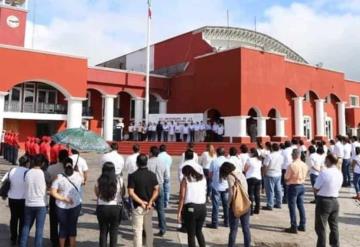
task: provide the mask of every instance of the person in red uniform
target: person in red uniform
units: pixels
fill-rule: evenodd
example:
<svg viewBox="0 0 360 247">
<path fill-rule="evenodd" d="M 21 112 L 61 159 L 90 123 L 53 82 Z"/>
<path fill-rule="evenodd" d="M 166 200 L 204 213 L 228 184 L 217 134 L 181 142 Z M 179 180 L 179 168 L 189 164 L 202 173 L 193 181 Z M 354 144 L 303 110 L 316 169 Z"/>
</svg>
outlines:
<svg viewBox="0 0 360 247">
<path fill-rule="evenodd" d="M 40 152 L 50 163 L 50 150 L 49 137 L 45 136 L 43 137 L 42 138 L 42 143 L 40 145 Z"/>
<path fill-rule="evenodd" d="M 9 159 L 8 158 L 8 150 L 9 146 L 8 148 L 9 138 L 9 132 L 6 132 L 4 138 L 4 155 L 3 155 L 5 160 Z"/>
<path fill-rule="evenodd" d="M 26 155 L 30 155 L 30 148 L 31 140 L 30 142 L 31 138 L 31 137 L 28 136 L 26 141 L 25 144 L 25 153 Z"/>
<path fill-rule="evenodd" d="M 34 157 L 35 156 L 34 151 L 34 145 L 35 139 L 34 137 L 30 137 L 29 149 L 29 153 L 30 157 Z"/>
<path fill-rule="evenodd" d="M 19 135 L 18 133 L 14 133 L 13 135 L 12 142 L 12 146 L 13 150 L 12 155 L 12 164 L 15 165 L 17 164 L 18 155 L 18 151 L 20 147 L 19 142 L 19 138 L 18 140 Z"/>
<path fill-rule="evenodd" d="M 57 144 L 53 141 L 51 141 L 50 146 L 50 164 L 56 164 L 58 161 L 58 155 L 59 153 L 62 148 L 60 144 Z"/>
<path fill-rule="evenodd" d="M 14 164 L 14 159 L 13 161 L 15 149 L 14 144 L 15 133 L 11 132 L 9 135 L 8 143 L 9 147 L 9 151 L 8 158 L 7 160 L 11 163 Z"/>
<path fill-rule="evenodd" d="M 35 139 L 33 147 L 33 151 L 34 155 L 36 155 L 40 154 L 40 140 L 39 138 L 35 138 Z"/>
</svg>

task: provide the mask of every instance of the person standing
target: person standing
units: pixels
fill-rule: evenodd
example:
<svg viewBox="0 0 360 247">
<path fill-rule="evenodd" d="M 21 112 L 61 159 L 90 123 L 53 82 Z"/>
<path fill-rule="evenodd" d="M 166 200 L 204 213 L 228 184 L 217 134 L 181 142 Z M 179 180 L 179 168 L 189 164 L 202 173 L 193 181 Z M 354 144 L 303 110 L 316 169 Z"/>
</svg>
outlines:
<svg viewBox="0 0 360 247">
<path fill-rule="evenodd" d="M 6 130 L 2 130 L 0 138 L 0 156 L 4 156 L 4 146 L 5 142 Z"/>
<path fill-rule="evenodd" d="M 169 179 L 168 174 L 168 169 L 166 168 L 166 164 L 161 161 L 158 157 L 159 153 L 159 149 L 155 146 L 150 147 L 149 157 L 148 164 L 147 164 L 149 171 L 151 171 L 156 174 L 157 179 L 159 186 L 159 194 L 156 201 L 156 204 L 155 204 L 158 216 L 159 228 L 159 233 L 156 235 L 161 236 L 161 237 L 165 235 L 166 231 L 166 221 L 164 205 L 164 191 L 163 187 L 164 185 L 164 181 Z"/>
<path fill-rule="evenodd" d="M 26 191 L 24 177 L 30 165 L 30 161 L 28 157 L 24 155 L 24 156 L 20 157 L 19 162 L 19 167 L 13 168 L 4 176 L 2 180 L 9 179 L 11 185 L 8 194 L 8 203 L 10 210 L 10 239 L 12 245 L 18 245 L 22 231 L 23 224 L 24 220 L 25 196 L 25 189 Z"/>
<path fill-rule="evenodd" d="M 161 142 L 162 138 L 163 130 L 163 126 L 161 122 L 159 120 L 157 125 L 156 125 L 157 141 L 160 142 Z"/>
<path fill-rule="evenodd" d="M 322 147 L 318 147 L 315 151 L 315 147 L 313 146 L 311 146 L 307 149 L 309 150 L 308 165 L 310 169 L 310 179 L 312 187 L 313 187 L 319 174 L 324 168 L 325 157 L 324 156 L 324 151 Z M 313 200 L 309 203 L 315 203 L 316 195 L 314 192 L 314 200 Z"/>
<path fill-rule="evenodd" d="M 229 217 L 230 231 L 228 241 L 228 247 L 236 247 L 236 239 L 237 233 L 239 226 L 240 221 L 243 233 L 244 243 L 244 247 L 251 247 L 250 219 L 250 210 L 238 218 L 236 218 L 233 211 L 231 207 L 232 200 L 234 192 L 233 191 L 233 187 L 236 181 L 240 183 L 245 193 L 248 191 L 247 181 L 245 177 L 242 172 L 236 171 L 236 167 L 230 162 L 224 162 L 220 169 L 220 176 L 222 180 L 227 180 L 229 187 L 229 200 L 228 204 L 229 206 Z"/>
<path fill-rule="evenodd" d="M 132 218 L 133 222 L 132 223 L 134 234 L 134 247 L 143 247 L 143 229 L 145 230 L 146 240 L 146 247 L 153 247 L 153 234 L 152 225 L 153 207 L 154 203 L 158 196 L 159 192 L 159 186 L 156 175 L 152 172 L 147 169 L 147 164 L 148 160 L 145 154 L 140 154 L 137 158 L 137 163 L 138 169 L 134 173 L 130 174 L 128 182 L 128 193 L 132 200 L 133 200 L 134 206 Z"/>
<path fill-rule="evenodd" d="M 225 131 L 224 128 L 223 124 L 220 123 L 218 126 L 217 131 L 217 136 L 216 134 L 217 138 L 217 141 L 221 142 L 223 141 L 224 131 Z"/>
<path fill-rule="evenodd" d="M 293 148 L 290 141 L 285 141 L 284 145 L 284 149 L 282 153 L 282 154 L 284 157 L 284 162 L 282 166 L 282 175 L 281 182 L 283 189 L 283 204 L 287 204 L 287 200 L 288 198 L 287 194 L 288 190 L 287 189 L 287 185 L 285 179 L 285 174 L 287 170 L 287 169 L 293 161 L 292 156 L 292 154 Z"/>
<path fill-rule="evenodd" d="M 352 147 L 347 137 L 343 137 L 343 144 L 344 154 L 342 164 L 343 182 L 343 187 L 349 187 L 351 184 L 350 168 L 351 162 L 351 155 Z"/>
<path fill-rule="evenodd" d="M 250 158 L 248 151 L 249 151 L 247 145 L 245 144 L 241 144 L 240 149 L 240 155 L 239 153 L 238 157 L 241 161 L 241 163 L 245 165 L 246 161 Z"/>
<path fill-rule="evenodd" d="M 210 177 L 212 180 L 212 211 L 211 224 L 206 225 L 210 228 L 218 229 L 219 212 L 220 200 L 223 208 L 224 218 L 224 226 L 228 228 L 228 218 L 229 220 L 228 211 L 229 213 L 228 206 L 228 183 L 224 180 L 220 180 L 220 174 L 219 176 L 220 169 L 223 163 L 227 161 L 225 157 L 225 151 L 223 147 L 217 148 L 217 158 L 211 163 L 210 168 Z"/>
<path fill-rule="evenodd" d="M 159 153 L 158 157 L 163 164 L 165 164 L 167 171 L 167 175 L 168 179 L 164 179 L 163 189 L 164 191 L 164 208 L 167 208 L 170 200 L 171 184 L 171 179 L 170 181 L 171 175 L 172 157 L 167 153 L 167 149 L 166 145 L 162 144 L 159 148 L 160 153 Z"/>
<path fill-rule="evenodd" d="M 200 126 L 199 122 L 196 122 L 194 125 L 195 138 L 194 139 L 195 142 L 199 142 L 201 141 L 201 137 Z"/>
<path fill-rule="evenodd" d="M 175 136 L 175 125 L 173 121 L 172 121 L 170 125 L 169 126 L 169 140 L 172 142 L 176 141 Z"/>
<path fill-rule="evenodd" d="M 356 147 L 355 150 L 355 156 L 352 160 L 353 172 L 354 170 L 353 177 L 353 181 L 356 194 L 353 198 L 354 199 L 360 200 L 360 147 Z"/>
<path fill-rule="evenodd" d="M 200 247 L 205 247 L 205 241 L 204 236 L 202 232 L 203 225 L 205 221 L 206 215 L 206 180 L 202 172 L 201 167 L 197 166 L 192 166 L 191 163 L 185 165 L 182 169 L 183 178 L 181 182 L 180 189 L 179 204 L 177 213 L 177 217 L 178 223 L 182 223 L 182 217 L 185 226 L 187 230 L 188 240 L 188 247 L 196 247 L 195 236 L 197 240 Z"/>
<path fill-rule="evenodd" d="M 182 132 L 183 142 L 187 142 L 188 141 L 188 137 L 190 132 L 190 127 L 189 129 L 188 123 L 185 123 L 182 129 Z"/>
<path fill-rule="evenodd" d="M 134 130 L 135 126 L 134 126 L 133 122 L 130 122 L 129 126 L 128 127 L 129 140 L 131 141 L 135 141 L 134 136 Z"/>
<path fill-rule="evenodd" d="M 228 156 L 229 162 L 230 162 L 234 164 L 236 168 L 236 171 L 241 172 L 243 172 L 244 168 L 244 163 L 242 163 L 242 161 L 238 156 L 238 152 L 236 148 L 234 147 L 230 147 L 229 152 L 229 158 Z"/>
<path fill-rule="evenodd" d="M 76 245 L 77 228 L 78 218 L 80 214 L 81 208 L 81 194 L 80 190 L 83 183 L 83 179 L 82 175 L 78 172 L 74 170 L 73 161 L 71 158 L 67 158 L 63 161 L 64 167 L 64 173 L 58 175 L 52 184 L 50 193 L 56 200 L 56 205 L 57 217 L 59 224 L 59 247 L 65 247 L 65 243 L 66 239 L 69 239 L 70 247 L 75 247 Z"/>
<path fill-rule="evenodd" d="M 115 173 L 118 180 L 119 181 L 121 181 L 121 175 L 124 168 L 124 159 L 118 152 L 118 144 L 116 143 L 112 143 L 110 146 L 112 151 L 109 152 L 103 155 L 101 159 L 101 164 L 111 163 L 114 165 L 115 169 Z"/>
<path fill-rule="evenodd" d="M 165 122 L 163 126 L 163 140 L 164 142 L 168 142 L 169 130 L 169 126 L 167 122 Z"/>
<path fill-rule="evenodd" d="M 207 123 L 205 127 L 206 134 L 205 141 L 210 142 L 210 141 L 214 141 L 213 136 L 212 130 L 212 126 L 210 122 L 211 121 L 207 121 Z"/>
<path fill-rule="evenodd" d="M 206 127 L 203 121 L 201 121 L 200 124 L 200 142 L 204 142 L 206 137 Z"/>
<path fill-rule="evenodd" d="M 73 160 L 73 164 L 75 171 L 77 166 L 77 170 L 79 171 L 83 178 L 83 186 L 85 186 L 87 182 L 88 178 L 88 166 L 86 160 L 82 157 L 80 155 L 78 151 L 74 149 L 71 150 L 72 155 L 69 157 Z"/>
<path fill-rule="evenodd" d="M 44 173 L 41 168 L 43 164 L 43 159 L 42 155 L 36 155 L 33 159 L 31 164 L 32 168 L 27 172 L 24 179 L 25 181 L 25 199 L 24 220 L 24 224 L 22 230 L 20 242 L 20 247 L 27 247 L 28 243 L 29 234 L 32 226 L 36 219 L 35 246 L 43 246 L 43 233 L 46 215 L 46 200 L 47 188 Z"/>
<path fill-rule="evenodd" d="M 129 155 L 126 160 L 125 163 L 125 170 L 126 170 L 128 175 L 129 175 L 136 171 L 138 167 L 136 162 L 137 160 L 137 158 L 140 153 L 140 146 L 137 144 L 135 144 L 132 146 L 133 154 Z"/>
<path fill-rule="evenodd" d="M 341 173 L 337 168 L 337 159 L 332 155 L 330 154 L 326 156 L 325 163 L 327 169 L 324 169 L 319 175 L 314 186 L 316 194 L 315 224 L 315 230 L 318 238 L 316 247 L 326 247 L 326 225 L 329 224 L 330 230 L 330 234 L 329 239 L 330 245 L 336 247 L 340 246 L 339 239 L 338 224 L 339 204 L 337 199 L 343 182 L 343 178 L 342 178 Z"/>
<path fill-rule="evenodd" d="M 206 151 L 203 152 L 200 158 L 200 164 L 203 168 L 203 172 L 205 176 L 207 184 L 207 201 L 210 201 L 211 189 L 210 167 L 211 163 L 217 158 L 216 151 L 213 145 L 209 144 L 207 144 Z"/>
<path fill-rule="evenodd" d="M 336 142 L 333 149 L 333 155 L 338 159 L 338 163 L 337 166 L 339 170 L 342 170 L 342 166 L 344 155 L 344 146 L 342 142 L 343 142 L 343 137 L 339 135 L 336 138 Z"/>
<path fill-rule="evenodd" d="M 279 145 L 276 143 L 272 143 L 272 152 L 268 155 L 266 157 L 263 163 L 264 165 L 264 181 L 267 203 L 266 207 L 262 207 L 263 210 L 271 210 L 274 208 L 281 208 L 282 201 L 281 182 L 281 169 L 284 162 L 284 158 L 280 151 Z M 273 202 L 275 198 L 275 203 Z"/>
<path fill-rule="evenodd" d="M 190 142 L 195 142 L 195 125 L 192 121 L 189 126 L 190 136 Z"/>
<path fill-rule="evenodd" d="M 285 232 L 291 233 L 295 233 L 295 234 L 299 231 L 306 231 L 306 218 L 304 204 L 304 200 L 305 190 L 304 185 L 308 170 L 307 165 L 301 161 L 301 155 L 298 149 L 293 149 L 292 154 L 293 163 L 287 168 L 285 175 L 285 180 L 287 184 L 288 188 L 288 204 L 290 216 L 290 224 L 291 224 L 290 228 L 285 229 Z M 296 205 L 298 209 L 300 217 L 300 222 L 299 226 L 297 225 L 296 212 Z"/>
<path fill-rule="evenodd" d="M 246 162 L 244 169 L 245 174 L 246 176 L 248 187 L 248 194 L 251 201 L 251 205 L 250 212 L 251 215 L 255 214 L 259 214 L 260 210 L 260 194 L 261 186 L 262 174 L 261 176 L 262 161 L 256 148 L 251 148 L 250 151 L 250 157 Z"/>
<path fill-rule="evenodd" d="M 95 186 L 95 194 L 97 198 L 97 204 L 96 213 L 98 221 L 100 231 L 99 242 L 99 247 L 106 247 L 108 235 L 110 239 L 110 247 L 116 247 L 117 245 L 118 228 L 120 220 L 120 215 L 119 213 L 121 209 L 120 202 L 121 204 L 121 192 L 122 190 L 120 182 L 117 178 L 115 166 L 112 162 L 107 162 L 102 165 L 102 172 Z"/>
</svg>

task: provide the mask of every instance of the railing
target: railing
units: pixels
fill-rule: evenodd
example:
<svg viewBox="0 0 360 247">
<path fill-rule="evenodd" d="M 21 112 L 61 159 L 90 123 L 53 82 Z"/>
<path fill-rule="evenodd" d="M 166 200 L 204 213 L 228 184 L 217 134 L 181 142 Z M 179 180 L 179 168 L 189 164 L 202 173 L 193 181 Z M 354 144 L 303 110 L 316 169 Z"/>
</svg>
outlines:
<svg viewBox="0 0 360 247">
<path fill-rule="evenodd" d="M 66 114 L 67 112 L 67 107 L 66 105 L 58 104 L 53 104 L 39 103 L 35 104 L 31 103 L 25 103 L 22 105 L 18 102 L 14 102 L 8 103 L 10 102 L 5 102 L 5 111 L 10 112 L 22 112 L 33 113 L 54 114 Z"/>
</svg>

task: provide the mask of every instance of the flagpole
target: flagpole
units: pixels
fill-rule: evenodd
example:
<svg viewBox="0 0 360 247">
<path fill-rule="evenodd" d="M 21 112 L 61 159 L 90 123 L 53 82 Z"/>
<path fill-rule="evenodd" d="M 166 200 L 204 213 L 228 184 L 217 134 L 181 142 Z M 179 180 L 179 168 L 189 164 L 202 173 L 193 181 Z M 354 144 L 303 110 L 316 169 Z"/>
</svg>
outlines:
<svg viewBox="0 0 360 247">
<path fill-rule="evenodd" d="M 145 96 L 145 120 L 146 126 L 148 125 L 149 121 L 149 109 L 150 81 L 150 43 L 151 23 L 151 10 L 150 1 L 148 1 L 148 8 L 147 27 L 147 39 L 146 58 L 146 77 Z"/>
</svg>

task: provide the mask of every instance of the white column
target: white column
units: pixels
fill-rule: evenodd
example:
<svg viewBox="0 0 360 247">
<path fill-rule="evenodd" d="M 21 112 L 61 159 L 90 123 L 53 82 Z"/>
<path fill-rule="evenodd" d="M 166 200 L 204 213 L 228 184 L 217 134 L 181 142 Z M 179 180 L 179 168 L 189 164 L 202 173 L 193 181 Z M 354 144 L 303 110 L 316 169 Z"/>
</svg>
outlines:
<svg viewBox="0 0 360 247">
<path fill-rule="evenodd" d="M 251 118 L 248 116 L 240 116 L 239 121 L 240 119 L 240 130 L 239 137 L 249 137 L 247 133 L 247 119 Z"/>
<path fill-rule="evenodd" d="M 82 123 L 82 102 L 87 99 L 86 98 L 82 98 L 72 97 L 71 98 L 67 98 L 68 103 L 67 118 L 67 128 L 80 128 Z"/>
<path fill-rule="evenodd" d="M 103 127 L 104 131 L 103 132 L 104 139 L 107 141 L 112 141 L 113 139 L 113 122 L 114 116 L 113 118 L 114 112 L 114 99 L 118 96 L 114 95 L 105 95 L 103 96 L 104 100 L 104 108 Z"/>
<path fill-rule="evenodd" d="M 294 104 L 294 112 L 295 120 L 294 118 L 295 124 L 295 136 L 299 137 L 303 137 L 304 135 L 304 129 L 303 110 L 303 103 L 304 97 L 295 97 L 297 98 L 293 98 Z"/>
<path fill-rule="evenodd" d="M 224 121 L 225 132 L 225 136 L 230 137 L 231 140 L 234 137 L 249 137 L 247 134 L 247 119 L 250 117 L 248 116 L 226 116 L 228 117 L 223 117 Z"/>
<path fill-rule="evenodd" d="M 258 120 L 257 121 L 257 137 L 265 137 L 267 136 L 266 131 L 266 121 L 267 119 L 268 121 L 269 117 L 258 117 L 254 119 Z"/>
<path fill-rule="evenodd" d="M 0 92 L 0 136 L 2 133 L 3 129 L 3 125 L 4 117 L 3 119 L 4 114 L 5 102 L 5 96 L 9 93 L 7 92 Z"/>
<path fill-rule="evenodd" d="M 325 117 L 324 104 L 325 100 L 323 99 L 317 99 L 319 100 L 315 100 L 316 106 L 316 135 L 320 137 L 326 136 L 325 135 Z"/>
<path fill-rule="evenodd" d="M 286 137 L 285 130 L 285 120 L 286 122 L 287 118 L 282 118 L 278 117 L 280 118 L 273 118 L 274 121 L 275 119 L 276 127 L 276 137 Z"/>
<path fill-rule="evenodd" d="M 167 112 L 167 100 L 162 100 L 160 101 L 159 102 L 159 113 L 162 114 L 166 114 Z"/>
<path fill-rule="evenodd" d="M 345 136 L 346 134 L 346 123 L 345 112 L 345 108 L 346 102 L 339 102 L 337 103 L 338 115 L 338 130 L 340 135 Z"/>
<path fill-rule="evenodd" d="M 138 123 L 143 121 L 143 113 L 144 103 L 144 99 L 142 98 L 135 98 L 135 109 L 134 118 L 135 124 L 140 124 Z"/>
<path fill-rule="evenodd" d="M 351 135 L 353 136 L 357 136 L 358 134 L 358 128 L 351 128 Z"/>
</svg>

